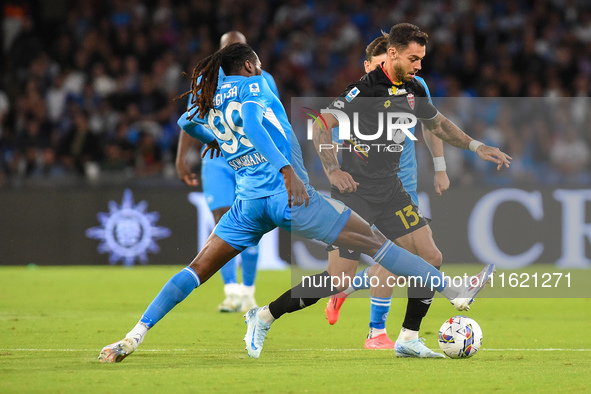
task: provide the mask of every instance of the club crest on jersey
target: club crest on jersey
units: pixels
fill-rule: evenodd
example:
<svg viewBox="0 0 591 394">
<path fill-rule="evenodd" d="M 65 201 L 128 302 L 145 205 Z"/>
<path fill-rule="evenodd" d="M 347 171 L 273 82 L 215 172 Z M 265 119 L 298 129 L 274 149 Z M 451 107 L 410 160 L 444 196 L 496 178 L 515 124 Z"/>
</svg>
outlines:
<svg viewBox="0 0 591 394">
<path fill-rule="evenodd" d="M 407 96 L 407 100 L 411 109 L 414 110 L 415 106 L 415 99 L 413 94 L 411 93 L 410 92 Z"/>
<path fill-rule="evenodd" d="M 351 102 L 360 92 L 360 90 L 356 87 L 354 87 L 346 96 L 345 98 L 347 102 Z"/>
<path fill-rule="evenodd" d="M 395 95 L 393 96 L 406 94 L 408 93 L 406 89 L 402 88 L 397 88 L 396 86 L 392 86 L 390 90 L 389 91 L 389 95 Z"/>
<path fill-rule="evenodd" d="M 250 91 L 252 93 L 259 93 L 260 91 L 260 89 L 258 83 L 253 83 L 249 85 Z"/>
</svg>

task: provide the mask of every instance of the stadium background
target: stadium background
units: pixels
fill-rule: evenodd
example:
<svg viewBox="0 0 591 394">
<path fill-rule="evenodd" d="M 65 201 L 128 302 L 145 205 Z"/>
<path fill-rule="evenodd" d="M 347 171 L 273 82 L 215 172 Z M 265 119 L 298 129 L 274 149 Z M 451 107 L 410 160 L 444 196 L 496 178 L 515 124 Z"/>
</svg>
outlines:
<svg viewBox="0 0 591 394">
<path fill-rule="evenodd" d="M 158 241 L 161 253 L 148 255 L 150 263 L 185 264 L 198 249 L 195 210 L 187 199 L 188 190 L 176 177 L 174 162 L 179 131 L 176 122 L 186 103 L 172 99 L 189 88 L 181 73 L 190 71 L 197 61 L 217 50 L 220 35 L 233 28 L 242 31 L 259 55 L 265 69 L 274 76 L 284 105 L 289 112 L 292 97 L 335 96 L 350 82 L 361 77 L 365 45 L 396 22 L 414 22 L 431 36 L 422 72 L 434 97 L 477 99 L 481 97 L 582 98 L 582 108 L 573 104 L 572 127 L 533 119 L 528 127 L 505 127 L 495 118 L 461 124 L 467 133 L 494 144 L 514 157 L 512 169 L 498 174 L 489 167 L 475 164 L 473 154 L 445 146 L 451 190 L 439 199 L 432 191 L 432 164 L 423 144 L 418 143 L 419 191 L 426 192 L 431 203 L 435 238 L 448 262 L 477 261 L 468 243 L 468 216 L 478 200 L 493 190 L 512 188 L 539 194 L 532 207 L 511 203 L 495 216 L 494 230 L 499 245 L 507 254 L 520 254 L 539 241 L 545 248 L 534 262 L 556 262 L 576 248 L 575 261 L 566 261 L 566 266 L 591 267 L 589 214 L 591 175 L 591 133 L 588 116 L 591 67 L 591 8 L 587 1 L 303 1 L 137 1 L 11 0 L 4 2 L 2 79 L 0 85 L 0 248 L 3 252 L 2 264 L 107 264 L 109 258 L 96 252 L 97 241 L 85 237 L 85 230 L 98 225 L 96 213 L 108 211 L 109 201 L 121 202 L 124 189 L 133 189 L 136 202 L 147 200 L 148 210 L 160 212 L 159 225 L 172 229 L 172 236 Z M 573 200 L 558 200 L 555 190 L 570 190 L 578 196 Z M 310 154 L 305 165 L 315 174 L 322 175 Z M 199 166 L 198 154 L 193 156 L 193 164 Z M 533 214 L 539 204 L 543 215 Z M 579 204 L 575 213 L 570 202 Z M 577 245 L 568 244 L 573 236 Z"/>
</svg>

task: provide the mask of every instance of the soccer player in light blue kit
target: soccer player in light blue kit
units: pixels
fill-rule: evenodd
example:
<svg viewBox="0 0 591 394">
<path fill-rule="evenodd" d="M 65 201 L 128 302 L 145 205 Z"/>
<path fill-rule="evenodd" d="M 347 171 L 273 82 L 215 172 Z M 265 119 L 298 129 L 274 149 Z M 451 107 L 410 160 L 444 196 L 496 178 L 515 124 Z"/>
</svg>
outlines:
<svg viewBox="0 0 591 394">
<path fill-rule="evenodd" d="M 254 295 L 258 255 L 258 245 L 247 248 L 241 253 L 242 263 L 242 275 L 243 281 L 240 285 L 237 280 L 237 258 L 233 258 L 219 270 L 224 284 L 225 299 L 218 306 L 219 312 L 245 312 L 257 306 Z M 202 161 L 201 172 L 202 187 L 207 204 L 213 215 L 214 221 L 217 224 L 221 218 L 230 208 L 236 197 L 235 191 L 236 187 L 235 172 L 222 157 L 209 158 L 205 156 Z M 187 153 L 199 142 L 185 133 L 181 132 L 178 145 L 176 163 L 177 172 L 180 178 L 188 185 L 194 187 L 198 186 L 197 175 L 193 173 L 185 160 Z M 223 34 L 220 40 L 220 49 L 235 43 L 247 43 L 244 35 L 240 32 L 234 30 Z M 275 95 L 279 96 L 275 82 L 272 75 L 262 69 L 262 75 Z M 221 70 L 219 78 L 223 78 L 223 70 Z M 190 127 L 205 127 L 200 125 Z"/>
<path fill-rule="evenodd" d="M 431 294 L 409 287 L 407 310 L 400 334 L 395 344 L 387 335 L 385 324 L 389 314 L 392 294 L 392 287 L 378 285 L 371 287 L 370 329 L 364 346 L 368 349 L 393 349 L 398 346 L 397 355 L 411 355 L 415 357 L 443 357 L 443 355 L 433 352 L 424 345 L 418 336 L 419 327 L 428 310 L 432 299 Z M 390 274 L 378 266 L 359 272 L 355 281 L 343 292 L 331 297 L 325 310 L 329 324 L 335 324 L 339 317 L 341 307 L 347 296 L 358 290 L 370 288 L 370 277 L 375 277 L 373 283 L 387 283 Z M 418 206 L 417 183 L 417 165 L 414 140 L 407 137 L 400 159 L 400 171 L 396 174 L 414 203 Z M 440 194 L 449 188 L 449 180 L 446 173 L 443 152 L 443 141 L 423 128 L 424 139 L 433 157 L 436 172 L 434 182 L 436 192 Z M 370 43 L 366 49 L 365 73 L 369 73 L 379 67 L 387 60 L 388 34 L 383 34 Z M 432 265 L 437 266 L 441 264 L 442 257 L 431 238 L 428 242 L 420 243 L 418 247 L 406 241 L 400 245 L 409 251 L 422 257 Z M 348 277 L 353 274 L 358 264 L 357 256 L 349 252 L 331 251 L 328 266 L 340 265 Z M 430 93 L 424 80 L 415 75 L 413 79 L 421 84 L 430 100 Z M 334 129 L 333 138 L 338 144 L 337 135 Z M 414 135 L 416 127 L 409 129 Z M 407 346 L 412 350 L 406 351 Z M 397 87 L 404 89 L 401 85 Z"/>
<path fill-rule="evenodd" d="M 124 339 L 102 348 L 98 359 L 104 362 L 119 362 L 136 350 L 148 331 L 182 300 L 207 280 L 227 262 L 247 247 L 256 245 L 265 233 L 280 227 L 297 235 L 348 248 L 353 248 L 373 257 L 375 261 L 396 275 L 420 278 L 448 298 L 457 310 L 467 310 L 474 297 L 486 284 L 495 267 L 490 264 L 470 283 L 455 288 L 439 271 L 419 257 L 399 248 L 343 204 L 319 194 L 308 182 L 308 176 L 302 162 L 301 151 L 280 101 L 270 90 L 261 73 L 260 62 L 255 52 L 246 44 L 234 44 L 220 50 L 199 63 L 193 72 L 191 90 L 196 99 L 194 106 L 183 117 L 196 122 L 207 123 L 210 129 L 186 130 L 209 146 L 205 152 L 220 150 L 232 168 L 236 170 L 236 198 L 230 210 L 223 216 L 203 248 L 192 262 L 169 280 L 148 307 L 137 324 Z M 258 358 L 271 323 L 285 313 L 297 311 L 315 303 L 322 297 L 337 293 L 332 286 L 320 289 L 323 294 L 308 298 L 291 298 L 292 291 L 311 291 L 301 283 L 281 296 L 267 307 L 254 308 L 247 313 L 248 330 L 245 338 L 249 356 Z M 484 146 L 479 149 L 479 156 L 501 165 L 509 165 L 509 158 L 496 148 Z M 472 139 L 463 134 L 453 134 L 462 141 L 457 144 L 467 148 Z M 330 280 L 330 274 L 323 272 L 312 277 L 312 282 Z M 218 84 L 218 75 L 220 66 L 226 75 Z"/>
</svg>

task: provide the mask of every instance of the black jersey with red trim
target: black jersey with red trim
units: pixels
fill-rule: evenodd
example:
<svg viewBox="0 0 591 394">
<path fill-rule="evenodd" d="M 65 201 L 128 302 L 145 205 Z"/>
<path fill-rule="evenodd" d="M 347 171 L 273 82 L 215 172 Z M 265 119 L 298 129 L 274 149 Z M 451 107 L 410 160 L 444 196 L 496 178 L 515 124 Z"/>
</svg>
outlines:
<svg viewBox="0 0 591 394">
<path fill-rule="evenodd" d="M 391 127 L 390 136 L 387 131 L 388 124 L 408 124 L 419 119 L 431 119 L 437 115 L 437 110 L 429 101 L 428 96 L 422 84 L 414 79 L 408 82 L 394 83 L 381 66 L 363 76 L 359 81 L 350 84 L 340 96 L 331 103 L 329 109 L 344 112 L 349 120 L 350 138 L 343 138 L 341 170 L 351 174 L 354 180 L 359 183 L 358 191 L 377 202 L 382 200 L 384 194 L 397 191 L 399 187 L 396 174 L 399 170 L 400 158 L 406 136 L 402 128 Z M 338 116 L 339 132 L 343 131 L 344 124 Z M 380 136 L 379 130 L 381 126 L 382 131 Z M 381 194 L 372 197 L 371 194 Z"/>
</svg>

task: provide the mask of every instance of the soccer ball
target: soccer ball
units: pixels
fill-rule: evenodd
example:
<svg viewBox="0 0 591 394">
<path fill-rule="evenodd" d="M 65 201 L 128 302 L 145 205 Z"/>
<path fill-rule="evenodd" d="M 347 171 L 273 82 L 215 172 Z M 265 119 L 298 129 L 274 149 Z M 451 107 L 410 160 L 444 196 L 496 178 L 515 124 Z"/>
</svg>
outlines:
<svg viewBox="0 0 591 394">
<path fill-rule="evenodd" d="M 470 318 L 465 316 L 454 316 L 444 322 L 439 331 L 438 340 L 440 348 L 448 357 L 456 359 L 472 357 L 481 347 L 483 335 L 480 327 L 477 322 Z"/>
</svg>

